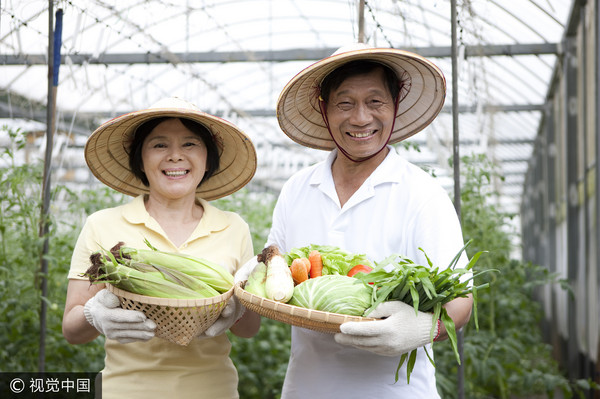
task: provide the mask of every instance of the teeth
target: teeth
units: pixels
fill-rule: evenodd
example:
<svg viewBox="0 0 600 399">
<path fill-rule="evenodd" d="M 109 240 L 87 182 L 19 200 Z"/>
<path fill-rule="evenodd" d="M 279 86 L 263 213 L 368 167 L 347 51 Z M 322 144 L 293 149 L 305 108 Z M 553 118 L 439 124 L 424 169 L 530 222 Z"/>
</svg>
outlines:
<svg viewBox="0 0 600 399">
<path fill-rule="evenodd" d="M 357 138 L 361 138 L 368 137 L 373 134 L 373 131 L 369 132 L 363 133 L 351 133 L 349 132 L 348 134 L 353 137 Z"/>
<path fill-rule="evenodd" d="M 165 174 L 168 176 L 182 176 L 188 173 L 188 172 L 184 170 L 181 170 L 177 171 L 165 171 Z"/>
</svg>

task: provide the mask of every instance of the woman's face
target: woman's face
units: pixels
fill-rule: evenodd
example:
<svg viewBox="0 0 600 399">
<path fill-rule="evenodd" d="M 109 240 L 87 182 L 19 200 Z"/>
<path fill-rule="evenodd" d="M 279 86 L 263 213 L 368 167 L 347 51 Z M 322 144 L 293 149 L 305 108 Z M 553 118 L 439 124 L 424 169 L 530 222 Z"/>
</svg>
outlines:
<svg viewBox="0 0 600 399">
<path fill-rule="evenodd" d="M 383 70 L 379 68 L 368 73 L 350 77 L 343 81 L 339 87 L 331 92 L 327 106 L 327 116 L 332 136 L 338 145 L 344 149 L 350 156 L 357 158 L 367 157 L 379 151 L 387 142 L 391 133 L 392 124 L 394 116 L 394 102 L 390 92 L 385 82 Z"/>
<path fill-rule="evenodd" d="M 195 192 L 206 171 L 207 149 L 201 138 L 185 127 L 179 119 L 173 118 L 164 121 L 157 125 L 145 139 L 142 148 L 142 154 L 143 170 L 149 182 L 150 195 L 159 195 L 168 199 L 178 199 L 190 195 L 195 196 Z"/>
</svg>

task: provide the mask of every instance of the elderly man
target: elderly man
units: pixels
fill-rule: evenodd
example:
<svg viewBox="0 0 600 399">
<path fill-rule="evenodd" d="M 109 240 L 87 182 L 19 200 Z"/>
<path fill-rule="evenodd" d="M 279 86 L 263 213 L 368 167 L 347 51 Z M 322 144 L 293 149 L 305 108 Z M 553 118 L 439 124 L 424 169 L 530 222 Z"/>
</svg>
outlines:
<svg viewBox="0 0 600 399">
<path fill-rule="evenodd" d="M 463 246 L 461 227 L 452 203 L 444 189 L 427 173 L 400 157 L 391 144 L 401 141 L 425 128 L 439 113 L 445 98 L 445 81 L 442 73 L 435 65 L 418 55 L 398 50 L 355 46 L 351 49 L 343 49 L 303 70 L 286 85 L 279 98 L 277 112 L 281 129 L 293 140 L 305 146 L 330 151 L 326 160 L 296 173 L 284 185 L 275 208 L 267 245 L 275 244 L 284 252 L 311 244 L 332 245 L 354 253 L 364 253 L 372 260 L 381 260 L 389 254 L 402 254 L 422 264 L 427 264 L 419 248 L 423 249 L 436 266 L 446 267 Z M 429 346 L 432 325 L 437 340 L 448 338 L 445 329 L 430 313 L 415 313 L 412 307 L 397 301 L 381 304 L 369 317 L 387 318 L 383 321 L 342 323 L 340 333 L 331 335 L 293 326 L 291 356 L 283 388 L 283 398 L 419 398 L 428 399 L 439 398 L 436 388 L 435 371 L 423 348 Z M 468 322 L 473 302 L 470 297 L 455 299 L 444 306 L 458 329 Z M 401 355 L 417 348 L 418 354 L 409 385 L 406 380 L 406 362 L 400 372 L 400 380 L 394 384 L 396 369 Z M 469 261 L 464 255 L 458 263 L 462 267 Z"/>
</svg>

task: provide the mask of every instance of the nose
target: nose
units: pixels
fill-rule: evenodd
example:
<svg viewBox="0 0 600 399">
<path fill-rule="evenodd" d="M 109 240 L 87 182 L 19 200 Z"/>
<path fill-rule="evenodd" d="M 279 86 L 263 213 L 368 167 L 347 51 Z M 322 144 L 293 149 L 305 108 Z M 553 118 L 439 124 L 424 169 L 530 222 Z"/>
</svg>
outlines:
<svg viewBox="0 0 600 399">
<path fill-rule="evenodd" d="M 350 116 L 349 120 L 353 125 L 360 126 L 364 126 L 370 123 L 373 118 L 366 104 L 359 104 L 354 107 Z"/>
<path fill-rule="evenodd" d="M 175 162 L 183 160 L 183 153 L 179 147 L 175 146 L 169 148 L 168 156 L 168 160 L 171 161 Z"/>
</svg>

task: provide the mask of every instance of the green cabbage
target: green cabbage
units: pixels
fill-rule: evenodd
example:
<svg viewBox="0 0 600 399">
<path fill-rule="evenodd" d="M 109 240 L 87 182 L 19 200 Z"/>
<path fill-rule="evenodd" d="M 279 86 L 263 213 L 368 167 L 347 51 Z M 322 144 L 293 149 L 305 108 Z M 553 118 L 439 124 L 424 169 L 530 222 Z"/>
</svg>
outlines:
<svg viewBox="0 0 600 399">
<path fill-rule="evenodd" d="M 372 287 L 367 285 L 359 280 L 354 278 L 340 275 L 326 275 L 320 277 L 309 279 L 295 286 L 293 295 L 289 304 L 310 309 L 357 316 L 362 316 L 366 309 L 370 307 L 372 302 Z"/>
</svg>

